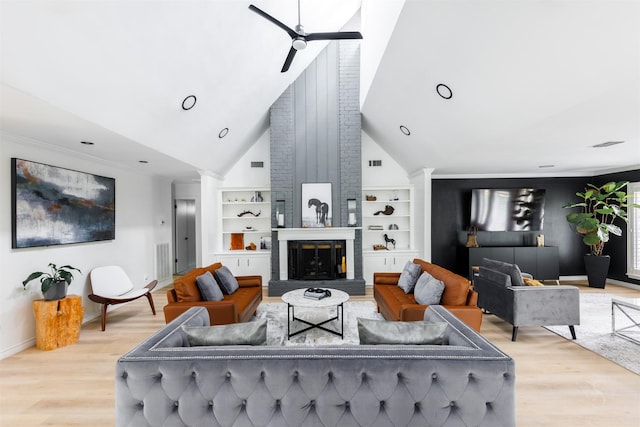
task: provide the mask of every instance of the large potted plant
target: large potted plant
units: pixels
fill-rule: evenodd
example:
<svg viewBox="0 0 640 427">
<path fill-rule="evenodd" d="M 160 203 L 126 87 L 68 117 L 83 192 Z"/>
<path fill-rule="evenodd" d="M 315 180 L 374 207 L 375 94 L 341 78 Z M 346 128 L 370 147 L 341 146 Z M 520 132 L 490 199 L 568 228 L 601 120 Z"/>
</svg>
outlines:
<svg viewBox="0 0 640 427">
<path fill-rule="evenodd" d="M 627 222 L 627 208 L 634 207 L 640 207 L 640 205 L 628 203 L 629 194 L 623 190 L 629 181 L 621 181 L 619 182 L 608 182 L 600 187 L 589 183 L 584 191 L 575 193 L 581 201 L 574 203 L 569 203 L 563 208 L 580 208 L 580 212 L 572 212 L 565 217 L 575 231 L 582 236 L 582 242 L 590 248 L 590 253 L 584 256 L 585 265 L 590 287 L 604 288 L 609 267 L 610 257 L 604 254 L 604 248 L 611 235 L 622 236 L 622 228 L 615 223 L 618 219 Z"/>
<path fill-rule="evenodd" d="M 41 286 L 41 291 L 45 300 L 58 300 L 66 297 L 68 285 L 70 285 L 74 277 L 73 276 L 72 269 L 80 273 L 82 272 L 78 269 L 69 265 L 58 267 L 53 263 L 49 263 L 50 272 L 33 272 L 22 282 L 24 289 L 33 280 L 40 278 Z"/>
</svg>

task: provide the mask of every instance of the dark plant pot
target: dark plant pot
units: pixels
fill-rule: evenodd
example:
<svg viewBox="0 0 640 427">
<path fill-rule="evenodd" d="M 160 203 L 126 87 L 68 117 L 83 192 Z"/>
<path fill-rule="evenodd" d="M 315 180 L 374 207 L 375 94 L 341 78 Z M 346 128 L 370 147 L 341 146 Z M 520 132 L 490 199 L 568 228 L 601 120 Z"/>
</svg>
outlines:
<svg viewBox="0 0 640 427">
<path fill-rule="evenodd" d="M 64 299 L 66 297 L 68 285 L 66 281 L 56 282 L 43 294 L 44 300 L 48 301 Z"/>
<path fill-rule="evenodd" d="M 588 254 L 584 257 L 585 266 L 588 278 L 589 287 L 605 289 L 606 280 L 610 263 L 610 258 L 608 255 L 604 256 L 596 256 Z"/>
</svg>

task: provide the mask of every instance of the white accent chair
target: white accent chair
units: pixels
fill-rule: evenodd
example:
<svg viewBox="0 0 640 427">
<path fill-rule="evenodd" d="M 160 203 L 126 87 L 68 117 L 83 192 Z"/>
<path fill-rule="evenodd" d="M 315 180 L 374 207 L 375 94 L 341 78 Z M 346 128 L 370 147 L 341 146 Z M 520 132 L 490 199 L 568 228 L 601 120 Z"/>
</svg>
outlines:
<svg viewBox="0 0 640 427">
<path fill-rule="evenodd" d="M 102 316 L 101 323 L 102 331 L 105 331 L 107 308 L 110 305 L 125 303 L 144 296 L 148 299 L 153 315 L 157 314 L 155 308 L 151 293 L 157 284 L 157 280 L 154 280 L 144 287 L 139 289 L 135 289 L 133 284 L 123 269 L 118 266 L 104 266 L 93 269 L 90 274 L 92 293 L 88 295 L 89 299 L 97 303 L 102 304 Z"/>
</svg>

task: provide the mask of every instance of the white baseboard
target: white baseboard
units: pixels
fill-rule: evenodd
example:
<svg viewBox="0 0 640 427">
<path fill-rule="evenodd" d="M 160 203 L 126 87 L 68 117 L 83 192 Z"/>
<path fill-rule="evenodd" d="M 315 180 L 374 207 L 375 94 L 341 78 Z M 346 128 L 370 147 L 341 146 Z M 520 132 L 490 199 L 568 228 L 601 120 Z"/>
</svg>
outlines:
<svg viewBox="0 0 640 427">
<path fill-rule="evenodd" d="M 607 283 L 609 283 L 628 288 L 636 290 L 640 290 L 640 285 L 638 285 L 614 279 L 607 278 Z M 560 279 L 561 281 L 565 280 L 567 281 L 588 280 L 586 275 L 581 276 L 561 276 Z"/>
<path fill-rule="evenodd" d="M 611 283 L 617 285 L 635 290 L 640 290 L 640 285 L 638 285 L 618 280 L 612 279 L 607 279 L 607 283 Z"/>
<path fill-rule="evenodd" d="M 562 281 L 570 281 L 587 280 L 587 276 L 585 275 L 580 275 L 576 276 L 560 276 L 559 280 Z"/>
<path fill-rule="evenodd" d="M 36 341 L 35 336 L 23 342 L 10 347 L 0 352 L 0 360 L 7 358 L 20 352 L 36 345 Z M 100 310 L 96 313 L 87 313 L 82 322 L 83 325 L 88 322 L 100 317 L 101 315 Z M 167 279 L 160 282 L 159 283 L 154 291 L 160 291 L 167 287 L 173 283 L 173 279 Z M 108 312 L 131 303 L 131 302 L 122 304 L 109 306 Z M 161 304 L 159 307 L 158 301 L 154 300 L 155 308 L 157 313 L 160 306 L 160 314 L 162 314 Z"/>
<path fill-rule="evenodd" d="M 6 349 L 0 353 L 0 360 L 7 358 L 22 351 L 35 346 L 35 337 L 23 342 L 10 347 Z"/>
</svg>

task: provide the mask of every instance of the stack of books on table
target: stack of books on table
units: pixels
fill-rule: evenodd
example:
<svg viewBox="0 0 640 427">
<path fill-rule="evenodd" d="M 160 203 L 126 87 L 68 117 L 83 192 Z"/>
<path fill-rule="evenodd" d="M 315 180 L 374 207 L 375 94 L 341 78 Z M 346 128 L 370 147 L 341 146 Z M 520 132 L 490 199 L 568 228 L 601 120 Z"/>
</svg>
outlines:
<svg viewBox="0 0 640 427">
<path fill-rule="evenodd" d="M 307 289 L 303 294 L 305 298 L 314 299 L 319 300 L 330 296 L 331 295 L 329 291 L 324 289 L 314 288 L 316 289 Z"/>
</svg>

